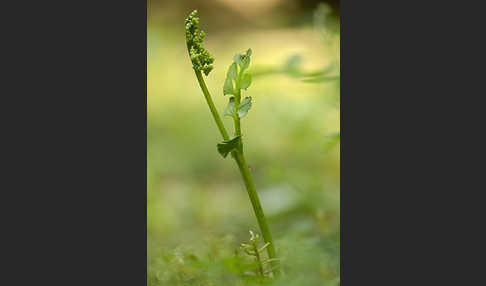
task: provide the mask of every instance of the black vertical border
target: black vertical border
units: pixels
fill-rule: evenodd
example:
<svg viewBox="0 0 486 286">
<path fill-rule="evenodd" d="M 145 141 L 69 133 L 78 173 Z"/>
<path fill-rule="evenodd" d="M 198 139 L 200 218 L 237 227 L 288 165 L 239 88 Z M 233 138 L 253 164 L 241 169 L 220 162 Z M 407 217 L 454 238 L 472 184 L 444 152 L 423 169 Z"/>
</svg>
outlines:
<svg viewBox="0 0 486 286">
<path fill-rule="evenodd" d="M 147 2 L 134 0 L 120 1 L 100 1 L 89 0 L 69 2 L 62 1 L 4 2 L 0 10 L 5 31 L 2 35 L 2 68 L 6 71 L 2 80 L 1 127 L 2 146 L 1 153 L 2 172 L 0 206 L 2 221 L 2 257 L 5 267 L 0 278 L 2 285 L 146 285 L 146 232 L 147 198 L 146 194 L 147 30 Z"/>
<path fill-rule="evenodd" d="M 439 1 L 405 2 L 371 0 L 371 1 L 341 1 L 341 262 L 341 285 L 481 285 L 486 280 L 482 270 L 485 251 L 484 218 L 484 145 L 484 103 L 479 101 L 484 98 L 484 10 L 477 1 L 450 2 Z"/>
</svg>

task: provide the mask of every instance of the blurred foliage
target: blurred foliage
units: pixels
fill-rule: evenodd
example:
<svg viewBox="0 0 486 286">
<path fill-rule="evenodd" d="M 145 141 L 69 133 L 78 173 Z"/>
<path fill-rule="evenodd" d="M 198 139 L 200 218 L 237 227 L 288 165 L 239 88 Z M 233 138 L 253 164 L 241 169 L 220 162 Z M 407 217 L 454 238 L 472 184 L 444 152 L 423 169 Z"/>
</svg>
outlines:
<svg viewBox="0 0 486 286">
<path fill-rule="evenodd" d="M 229 4 L 236 1 L 170 1 L 163 12 L 158 8 L 151 12 L 149 1 L 148 40 L 147 181 L 148 285 L 339 285 L 339 199 L 340 195 L 339 148 L 339 73 L 339 24 L 332 14 L 329 6 L 319 5 L 312 8 L 312 13 L 300 9 L 288 14 L 288 1 L 263 1 L 259 4 L 268 19 L 260 20 L 262 12 L 252 6 L 255 1 L 242 1 L 250 11 L 242 12 Z M 248 240 L 248 230 L 259 230 L 253 212 L 236 166 L 218 154 L 216 145 L 221 139 L 195 78 L 185 46 L 184 19 L 193 8 L 200 9 L 201 27 L 206 33 L 205 46 L 215 58 L 214 68 L 206 82 L 221 116 L 228 100 L 223 95 L 223 85 L 227 69 L 236 53 L 252 48 L 252 67 L 248 70 L 253 76 L 252 87 L 244 94 L 252 97 L 252 111 L 245 118 L 242 128 L 245 139 L 245 153 L 272 230 L 284 275 L 280 281 L 262 280 L 251 274 L 256 264 L 238 248 L 241 243 Z M 231 131 L 231 118 L 224 117 L 225 126 Z M 224 7 L 230 12 L 220 17 Z M 290 18 L 307 19 L 300 22 Z"/>
</svg>

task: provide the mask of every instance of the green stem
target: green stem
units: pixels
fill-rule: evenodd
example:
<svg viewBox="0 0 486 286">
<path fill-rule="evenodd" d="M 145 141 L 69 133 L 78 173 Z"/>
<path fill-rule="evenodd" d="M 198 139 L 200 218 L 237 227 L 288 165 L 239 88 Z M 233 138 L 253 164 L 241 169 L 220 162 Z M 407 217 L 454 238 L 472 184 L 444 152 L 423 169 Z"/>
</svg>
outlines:
<svg viewBox="0 0 486 286">
<path fill-rule="evenodd" d="M 273 239 L 262 208 L 250 171 L 243 153 L 243 151 L 235 153 L 233 157 L 235 160 L 238 166 L 246 188 L 258 222 L 265 243 L 270 243 L 267 249 L 269 259 L 276 258 L 276 254 Z M 239 106 L 241 99 L 241 90 L 237 84 L 236 88 L 235 101 L 235 115 L 233 115 L 235 127 L 235 136 L 241 136 L 241 130 L 240 119 L 238 114 Z M 278 263 L 274 260 L 271 264 L 272 268 L 277 269 L 271 272 L 278 276 Z M 243 73 L 241 70 L 237 83 L 241 80 L 241 75 Z"/>
<path fill-rule="evenodd" d="M 219 130 L 224 140 L 229 140 L 229 136 L 219 115 L 210 95 L 204 80 L 202 76 L 201 71 L 197 70 L 194 70 L 200 86 L 202 90 L 206 100 L 214 119 Z"/>
<path fill-rule="evenodd" d="M 258 270 L 260 274 L 261 277 L 264 277 L 264 272 L 263 265 L 261 260 L 260 255 L 258 248 L 258 247 L 255 242 L 253 245 L 253 251 L 255 252 L 255 256 L 257 261 L 258 266 Z"/>
<path fill-rule="evenodd" d="M 235 113 L 233 117 L 234 118 L 235 132 L 235 136 L 241 136 L 241 129 L 240 122 L 240 118 L 238 114 L 240 101 L 241 101 L 241 97 L 240 92 L 242 92 L 238 89 L 235 96 Z"/>
<path fill-rule="evenodd" d="M 267 250 L 268 256 L 270 260 L 276 258 L 276 253 L 272 236 L 260 202 L 257 191 L 256 191 L 253 180 L 244 156 L 241 152 L 235 152 L 234 158 L 238 166 L 246 188 L 255 214 L 265 243 L 269 243 Z M 271 261 L 271 267 L 275 269 L 271 272 L 273 272 L 275 276 L 279 276 L 278 261 Z"/>
<path fill-rule="evenodd" d="M 272 237 L 257 193 L 254 184 L 253 180 L 244 156 L 242 153 L 233 151 L 232 154 L 238 166 L 253 207 L 264 241 L 271 244 L 267 247 L 267 252 L 270 260 L 276 258 L 276 254 Z M 217 111 L 211 97 L 200 71 L 194 70 L 200 86 L 205 97 L 213 117 L 220 132 L 224 140 L 229 140 L 229 136 Z M 238 114 L 236 114 L 235 125 L 235 132 L 237 135 L 241 135 L 240 124 Z M 273 260 L 271 263 L 272 268 L 276 268 L 272 271 L 276 277 L 279 275 L 278 262 Z M 237 113 L 238 111 L 236 103 L 237 101 L 239 105 L 240 98 L 235 99 L 235 107 Z M 240 95 L 239 90 L 237 95 Z"/>
</svg>

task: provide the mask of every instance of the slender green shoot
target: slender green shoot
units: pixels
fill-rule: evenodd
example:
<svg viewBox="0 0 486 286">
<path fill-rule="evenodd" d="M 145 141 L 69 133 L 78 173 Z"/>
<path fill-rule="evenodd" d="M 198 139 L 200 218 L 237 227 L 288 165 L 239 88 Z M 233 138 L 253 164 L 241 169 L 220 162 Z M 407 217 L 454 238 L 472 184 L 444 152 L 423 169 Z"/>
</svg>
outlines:
<svg viewBox="0 0 486 286">
<path fill-rule="evenodd" d="M 251 75 L 245 71 L 249 67 L 252 50 L 248 49 L 245 54 L 237 54 L 233 59 L 234 61 L 229 68 L 223 89 L 224 95 L 234 95 L 229 98 L 229 102 L 224 114 L 233 118 L 235 131 L 234 137 L 230 138 L 218 113 L 213 102 L 202 75 L 203 72 L 207 77 L 213 68 L 214 59 L 208 51 L 203 47 L 204 32 L 199 30 L 199 19 L 195 9 L 188 17 L 185 22 L 186 37 L 187 49 L 198 81 L 205 98 L 215 122 L 224 141 L 216 145 L 218 151 L 225 159 L 230 152 L 232 157 L 236 162 L 248 193 L 252 205 L 263 237 L 271 266 L 270 271 L 275 276 L 279 275 L 278 259 L 276 257 L 276 253 L 272 236 L 266 219 L 248 166 L 244 157 L 242 136 L 240 119 L 246 115 L 251 107 L 251 97 L 245 97 L 242 101 L 241 96 L 241 89 L 247 90 L 251 83 Z"/>
<path fill-rule="evenodd" d="M 267 277 L 268 274 L 272 272 L 271 263 L 279 260 L 275 258 L 264 259 L 263 255 L 263 251 L 264 252 L 266 248 L 270 246 L 270 243 L 266 243 L 261 247 L 259 247 L 259 235 L 254 233 L 250 229 L 250 238 L 249 243 L 241 243 L 240 247 L 247 255 L 255 257 L 257 265 L 256 274 L 262 278 Z"/>
</svg>

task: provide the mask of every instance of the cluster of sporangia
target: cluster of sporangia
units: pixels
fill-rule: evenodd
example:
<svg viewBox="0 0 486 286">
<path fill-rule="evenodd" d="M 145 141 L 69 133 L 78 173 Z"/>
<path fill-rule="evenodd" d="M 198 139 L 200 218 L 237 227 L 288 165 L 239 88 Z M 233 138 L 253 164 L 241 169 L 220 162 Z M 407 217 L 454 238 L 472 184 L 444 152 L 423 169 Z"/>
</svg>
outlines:
<svg viewBox="0 0 486 286">
<path fill-rule="evenodd" d="M 186 20 L 185 24 L 186 36 L 186 41 L 192 63 L 195 70 L 203 71 L 206 76 L 208 75 L 213 68 L 214 59 L 209 52 L 205 49 L 203 45 L 203 40 L 206 34 L 202 31 L 199 31 L 199 19 L 197 16 L 197 10 L 194 10 L 189 16 Z"/>
</svg>

